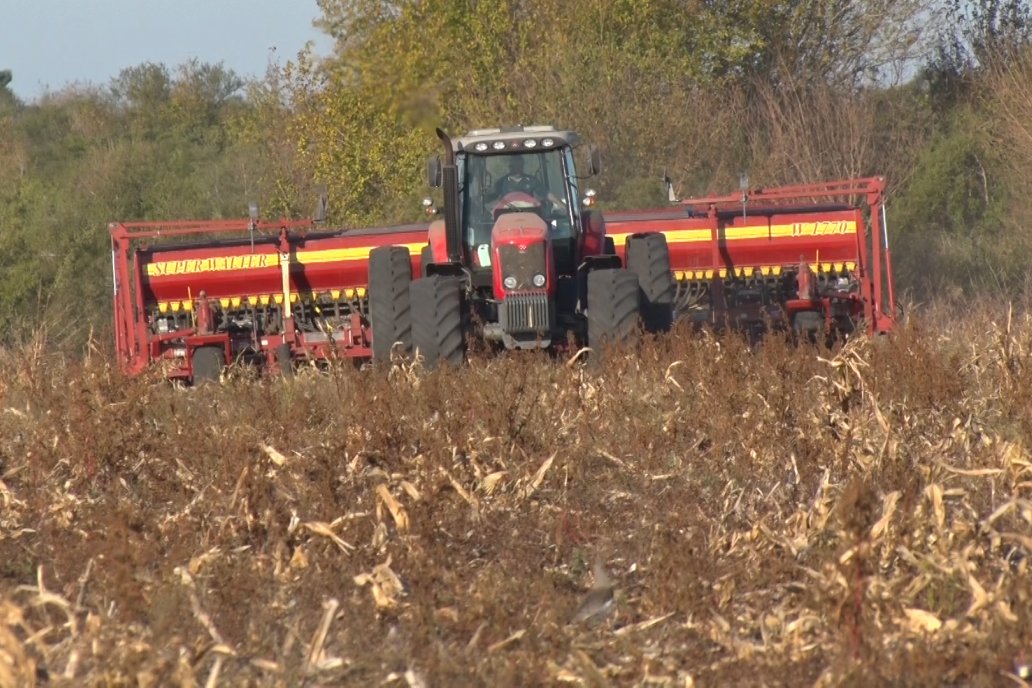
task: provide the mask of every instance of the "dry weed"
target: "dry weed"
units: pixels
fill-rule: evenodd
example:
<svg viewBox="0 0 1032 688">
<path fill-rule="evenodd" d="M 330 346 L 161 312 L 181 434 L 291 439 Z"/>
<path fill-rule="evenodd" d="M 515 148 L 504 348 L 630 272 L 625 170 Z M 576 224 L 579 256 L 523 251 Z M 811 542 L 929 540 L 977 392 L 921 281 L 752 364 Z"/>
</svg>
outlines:
<svg viewBox="0 0 1032 688">
<path fill-rule="evenodd" d="M 523 685 L 557 683 L 592 685 L 1007 685 L 1021 682 L 1032 646 L 1029 564 L 1032 543 L 1032 323 L 1025 314 L 983 308 L 945 330 L 934 311 L 886 340 L 855 340 L 835 350 L 793 347 L 774 339 L 757 348 L 731 337 L 677 333 L 594 365 L 537 355 L 479 358 L 461 371 L 331 369 L 285 381 L 227 380 L 222 387 L 180 389 L 150 379 L 124 380 L 97 353 L 80 363 L 50 359 L 36 351 L 0 360 L 0 687 L 62 681 L 79 684 L 334 685 Z M 611 616 L 590 626 L 567 623 L 592 586 L 591 565 L 603 558 L 615 601 Z"/>
</svg>

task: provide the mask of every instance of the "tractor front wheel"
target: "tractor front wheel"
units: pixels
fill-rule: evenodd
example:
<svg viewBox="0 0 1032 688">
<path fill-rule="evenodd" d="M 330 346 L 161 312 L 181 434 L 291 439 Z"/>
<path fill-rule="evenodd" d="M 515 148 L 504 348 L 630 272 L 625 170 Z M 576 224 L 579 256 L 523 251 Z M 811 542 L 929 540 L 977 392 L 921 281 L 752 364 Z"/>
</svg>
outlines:
<svg viewBox="0 0 1032 688">
<path fill-rule="evenodd" d="M 388 246 L 374 248 L 370 253 L 369 264 L 369 309 L 372 328 L 372 349 L 374 361 L 390 361 L 390 355 L 395 342 L 402 342 L 403 355 L 408 355 L 411 349 L 412 339 L 411 311 L 409 293 L 409 287 L 412 281 L 412 268 L 409 250 L 405 247 Z"/>
<path fill-rule="evenodd" d="M 639 283 L 638 277 L 628 269 L 601 269 L 589 273 L 587 283 L 587 296 L 588 300 L 587 319 L 588 345 L 593 349 L 598 350 L 607 345 L 626 343 L 632 341 L 637 333 L 641 307 Z"/>
<path fill-rule="evenodd" d="M 431 368 L 445 361 L 454 365 L 461 365 L 465 357 L 465 339 L 461 280 L 439 274 L 424 278 L 415 280 L 410 285 L 410 300 L 412 311 L 412 339 L 414 350 L 422 356 L 426 367 Z"/>
</svg>

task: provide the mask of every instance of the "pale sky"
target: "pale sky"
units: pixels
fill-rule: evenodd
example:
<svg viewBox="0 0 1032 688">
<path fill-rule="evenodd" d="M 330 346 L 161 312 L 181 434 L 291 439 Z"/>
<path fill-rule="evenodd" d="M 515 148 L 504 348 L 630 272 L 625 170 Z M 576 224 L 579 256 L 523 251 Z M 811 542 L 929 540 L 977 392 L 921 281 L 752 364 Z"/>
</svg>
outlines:
<svg viewBox="0 0 1032 688">
<path fill-rule="evenodd" d="M 316 0 L 0 0 L 0 69 L 10 69 L 14 74 L 10 86 L 17 96 L 29 102 L 49 90 L 54 92 L 73 82 L 105 85 L 123 69 L 146 62 L 163 63 L 172 68 L 194 58 L 213 64 L 221 62 L 242 77 L 261 77 L 271 59 L 278 63 L 294 60 L 307 41 L 315 41 L 317 54 L 328 54 L 333 43 L 311 23 L 320 15 Z"/>
</svg>

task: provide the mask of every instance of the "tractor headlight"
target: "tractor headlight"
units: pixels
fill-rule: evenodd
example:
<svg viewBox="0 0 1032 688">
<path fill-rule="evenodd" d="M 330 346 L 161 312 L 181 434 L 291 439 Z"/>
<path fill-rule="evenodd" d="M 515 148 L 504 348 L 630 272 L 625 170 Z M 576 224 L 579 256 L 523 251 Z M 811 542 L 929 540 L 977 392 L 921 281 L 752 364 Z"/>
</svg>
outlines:
<svg viewBox="0 0 1032 688">
<path fill-rule="evenodd" d="M 504 278 L 503 284 L 506 288 L 511 290 L 516 288 L 517 284 L 517 278 L 511 275 Z"/>
<path fill-rule="evenodd" d="M 524 146 L 527 148 L 535 148 L 537 145 L 537 141 L 534 139 L 528 139 L 524 141 Z"/>
<path fill-rule="evenodd" d="M 165 318 L 159 318 L 156 323 L 156 329 L 159 334 L 165 334 L 169 332 L 169 321 Z"/>
<path fill-rule="evenodd" d="M 479 142 L 474 145 L 475 150 L 479 152 L 485 152 L 488 148 L 488 144 L 485 142 Z"/>
<path fill-rule="evenodd" d="M 539 273 L 534 275 L 532 279 L 532 282 L 535 287 L 541 288 L 545 286 L 546 279 L 545 275 Z"/>
</svg>

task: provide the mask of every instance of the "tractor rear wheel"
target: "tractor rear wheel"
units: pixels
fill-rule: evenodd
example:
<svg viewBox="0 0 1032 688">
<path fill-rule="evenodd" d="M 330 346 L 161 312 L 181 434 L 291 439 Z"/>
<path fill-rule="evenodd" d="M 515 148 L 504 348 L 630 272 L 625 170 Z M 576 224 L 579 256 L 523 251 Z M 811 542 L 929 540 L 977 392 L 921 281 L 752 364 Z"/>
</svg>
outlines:
<svg viewBox="0 0 1032 688">
<path fill-rule="evenodd" d="M 225 354 L 221 346 L 202 346 L 193 351 L 191 364 L 193 384 L 200 385 L 219 382 L 222 370 L 225 365 Z"/>
<path fill-rule="evenodd" d="M 641 305 L 639 283 L 638 277 L 630 270 L 622 269 L 601 269 L 589 273 L 587 283 L 587 296 L 588 300 L 587 323 L 588 345 L 597 350 L 607 345 L 625 343 L 633 340 L 638 328 Z"/>
<path fill-rule="evenodd" d="M 410 289 L 410 301 L 412 309 L 412 339 L 414 350 L 422 356 L 426 367 L 432 368 L 441 362 L 446 361 L 454 365 L 462 365 L 465 355 L 465 339 L 461 282 L 458 278 L 434 275 L 412 281 Z"/>
<path fill-rule="evenodd" d="M 409 286 L 412 281 L 412 268 L 409 250 L 405 247 L 388 246 L 375 248 L 370 252 L 369 265 L 369 309 L 372 328 L 372 348 L 374 361 L 390 361 L 390 355 L 395 342 L 403 342 L 402 353 L 408 355 L 411 349 L 411 312 L 409 296 Z"/>
<path fill-rule="evenodd" d="M 673 309 L 676 287 L 671 270 L 670 255 L 665 235 L 658 233 L 632 235 L 627 241 L 626 254 L 627 269 L 636 274 L 639 281 L 643 325 L 648 332 L 663 332 L 671 329 L 673 318 Z"/>
</svg>

